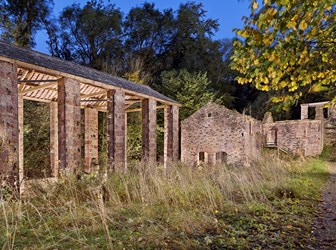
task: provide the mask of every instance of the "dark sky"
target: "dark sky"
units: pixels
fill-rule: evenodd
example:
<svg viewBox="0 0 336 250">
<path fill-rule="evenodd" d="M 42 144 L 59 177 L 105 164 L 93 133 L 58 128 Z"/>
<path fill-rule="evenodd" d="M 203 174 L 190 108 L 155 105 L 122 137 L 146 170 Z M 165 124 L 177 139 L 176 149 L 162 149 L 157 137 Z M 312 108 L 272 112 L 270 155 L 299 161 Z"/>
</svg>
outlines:
<svg viewBox="0 0 336 250">
<path fill-rule="evenodd" d="M 243 23 L 241 19 L 243 15 L 244 16 L 248 16 L 249 12 L 248 8 L 249 2 L 248 0 L 197 0 L 194 2 L 202 2 L 209 18 L 217 19 L 220 25 L 220 29 L 217 33 L 215 37 L 217 39 L 227 38 L 231 38 L 235 35 L 232 31 L 233 28 L 238 28 L 242 27 Z M 110 2 L 114 4 L 118 8 L 125 14 L 133 7 L 139 6 L 146 2 L 145 0 L 111 0 Z M 154 2 L 156 7 L 160 9 L 173 8 L 174 10 L 178 9 L 179 5 L 188 1 L 184 0 L 147 0 L 147 2 Z M 63 8 L 74 3 L 80 3 L 82 7 L 88 1 L 86 0 L 69 1 L 63 0 L 54 0 L 54 14 L 56 18 Z M 43 52 L 48 53 L 46 42 L 47 35 L 43 32 L 39 32 L 36 36 L 36 47 L 33 49 Z"/>
</svg>

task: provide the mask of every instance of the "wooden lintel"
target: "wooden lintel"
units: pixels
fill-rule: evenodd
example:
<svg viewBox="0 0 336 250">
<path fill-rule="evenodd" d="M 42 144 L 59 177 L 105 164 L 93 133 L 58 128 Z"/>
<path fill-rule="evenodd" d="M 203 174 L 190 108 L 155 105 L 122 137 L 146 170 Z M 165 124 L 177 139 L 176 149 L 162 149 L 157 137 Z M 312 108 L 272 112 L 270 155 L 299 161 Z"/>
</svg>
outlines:
<svg viewBox="0 0 336 250">
<path fill-rule="evenodd" d="M 30 88 L 19 92 L 19 94 L 24 94 L 32 92 L 43 89 L 48 88 L 57 84 L 57 82 L 53 82 L 49 83 L 37 86 L 38 87 L 32 87 Z"/>
<path fill-rule="evenodd" d="M 53 80 L 20 80 L 17 82 L 22 83 L 41 83 L 56 82 L 59 80 L 55 79 L 51 79 Z"/>
<path fill-rule="evenodd" d="M 53 100 L 49 100 L 40 98 L 36 98 L 32 97 L 23 96 L 23 99 L 28 100 L 40 102 L 49 103 L 55 101 Z"/>
</svg>

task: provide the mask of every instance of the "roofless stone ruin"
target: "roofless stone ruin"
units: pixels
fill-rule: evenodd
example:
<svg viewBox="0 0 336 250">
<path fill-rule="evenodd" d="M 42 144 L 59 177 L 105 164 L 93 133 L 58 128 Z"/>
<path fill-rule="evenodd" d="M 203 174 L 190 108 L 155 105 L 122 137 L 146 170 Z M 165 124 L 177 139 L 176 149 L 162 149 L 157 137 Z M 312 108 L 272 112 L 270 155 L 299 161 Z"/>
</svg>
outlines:
<svg viewBox="0 0 336 250">
<path fill-rule="evenodd" d="M 108 168 L 115 171 L 126 171 L 126 142 L 127 112 L 142 112 L 142 160 L 146 162 L 156 162 L 156 122 L 157 109 L 164 109 L 164 165 L 166 166 L 178 159 L 178 117 L 180 104 L 146 86 L 135 83 L 67 61 L 34 51 L 20 48 L 1 42 L 0 43 L 0 172 L 0 182 L 9 184 L 19 190 L 23 188 L 24 172 L 23 133 L 23 99 L 49 103 L 50 107 L 50 163 L 52 176 L 57 178 L 60 172 L 66 175 L 76 173 L 81 167 L 81 109 L 84 109 L 85 121 L 84 129 L 85 133 L 85 172 L 90 172 L 92 163 L 98 156 L 98 112 L 107 112 Z M 141 103 L 141 108 L 132 108 L 135 103 Z"/>
</svg>

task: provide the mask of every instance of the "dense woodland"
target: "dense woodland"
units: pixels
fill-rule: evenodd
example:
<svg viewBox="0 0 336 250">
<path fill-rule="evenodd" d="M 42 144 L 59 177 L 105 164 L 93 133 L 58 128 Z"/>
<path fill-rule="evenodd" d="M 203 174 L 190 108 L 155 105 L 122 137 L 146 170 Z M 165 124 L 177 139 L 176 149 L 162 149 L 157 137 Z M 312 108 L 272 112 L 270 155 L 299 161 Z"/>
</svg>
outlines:
<svg viewBox="0 0 336 250">
<path fill-rule="evenodd" d="M 277 119 L 299 118 L 299 103 L 328 100 L 334 98 L 334 89 L 324 87 L 331 83 L 335 73 L 335 60 L 330 60 L 335 54 L 335 4 L 328 0 L 322 1 L 313 1 L 300 5 L 301 9 L 296 8 L 292 1 L 263 1 L 263 6 L 258 6 L 257 1 L 251 1 L 251 17 L 244 17 L 245 27 L 241 30 L 236 30 L 237 38 L 220 40 L 213 38 L 219 28 L 218 21 L 207 17 L 207 11 L 201 3 L 191 1 L 181 5 L 177 10 L 170 9 L 160 10 L 151 2 L 133 8 L 127 13 L 123 13 L 118 7 L 111 3 L 93 0 L 89 1 L 83 6 L 75 3 L 64 8 L 58 17 L 52 16 L 53 0 L 28 0 L 24 1 L 6 0 L 0 3 L 0 24 L 2 40 L 23 47 L 33 49 L 37 42 L 34 38 L 37 31 L 44 30 L 48 33 L 48 45 L 50 54 L 63 59 L 73 61 L 141 84 L 145 84 L 178 101 L 183 105 L 180 119 L 184 119 L 211 100 L 261 119 L 266 111 L 272 111 Z M 48 119 L 48 107 L 43 104 L 25 102 L 25 127 L 25 147 L 27 166 L 47 164 L 48 160 L 38 156 L 47 153 L 49 148 Z M 139 125 L 140 114 L 131 114 L 129 118 L 129 154 L 134 159 L 138 159 L 140 154 L 141 133 Z M 302 80 L 303 84 L 296 88 L 291 76 L 308 75 L 309 69 L 314 69 L 315 75 Z M 104 152 L 104 116 L 100 115 L 100 151 Z M 162 114 L 159 113 L 158 123 L 159 145 L 159 152 L 162 152 Z M 30 119 L 38 111 L 42 120 Z M 291 26 L 280 24 L 292 17 Z M 325 62 L 320 68 L 314 67 L 312 60 L 316 63 Z M 318 26 L 318 31 L 314 30 L 309 24 Z M 315 5 L 315 14 L 309 14 Z M 316 81 L 324 83 L 316 87 Z M 291 55 L 283 53 L 288 50 Z M 327 42 L 326 35 L 330 38 Z"/>
</svg>

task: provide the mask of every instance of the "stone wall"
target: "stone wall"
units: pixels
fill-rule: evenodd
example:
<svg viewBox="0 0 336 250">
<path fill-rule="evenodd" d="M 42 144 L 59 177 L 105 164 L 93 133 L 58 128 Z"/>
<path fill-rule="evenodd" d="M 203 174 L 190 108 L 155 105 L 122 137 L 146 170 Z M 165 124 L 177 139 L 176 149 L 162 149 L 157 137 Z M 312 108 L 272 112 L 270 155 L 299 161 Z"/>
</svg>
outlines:
<svg viewBox="0 0 336 250">
<path fill-rule="evenodd" d="M 242 165 L 246 165 L 252 157 L 258 157 L 261 153 L 262 146 L 261 125 L 262 123 L 250 117 L 228 109 L 225 107 L 213 103 L 209 103 L 196 112 L 190 117 L 183 121 L 181 125 L 181 161 L 195 165 L 201 164 L 204 157 L 204 162 L 211 164 L 222 162 L 231 164 Z"/>
<path fill-rule="evenodd" d="M 0 169 L 0 186 L 3 180 L 13 186 L 18 187 L 19 169 L 19 142 L 18 119 L 18 93 L 17 70 L 16 65 L 6 62 L 0 61 L 0 162 L 1 160 Z M 1 189 L 0 191 L 0 197 L 1 195 Z"/>
<path fill-rule="evenodd" d="M 317 156 L 322 152 L 323 148 L 323 135 L 322 122 L 319 120 L 297 120 L 279 121 L 271 123 L 267 123 L 263 124 L 263 132 L 269 143 L 272 139 L 278 147 L 281 148 L 288 149 L 292 152 L 296 154 L 301 154 L 305 156 Z"/>
<path fill-rule="evenodd" d="M 336 146 L 336 107 L 333 105 L 329 110 L 329 117 L 325 120 L 324 127 L 324 143 L 325 145 Z"/>
</svg>

